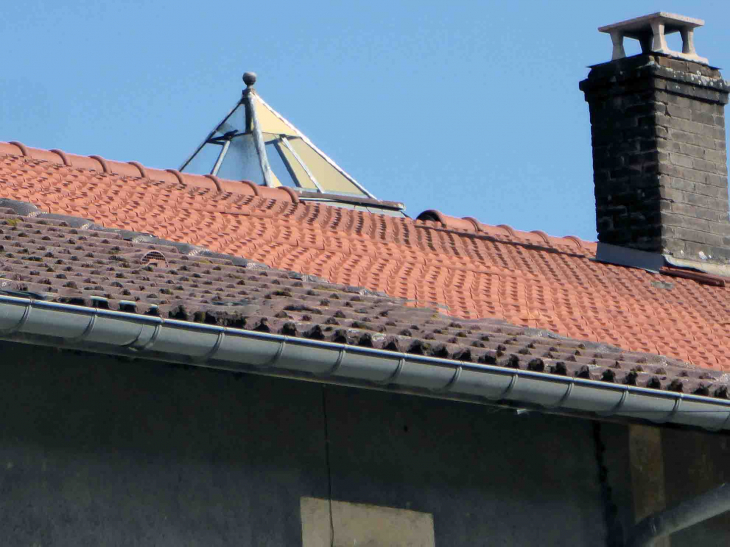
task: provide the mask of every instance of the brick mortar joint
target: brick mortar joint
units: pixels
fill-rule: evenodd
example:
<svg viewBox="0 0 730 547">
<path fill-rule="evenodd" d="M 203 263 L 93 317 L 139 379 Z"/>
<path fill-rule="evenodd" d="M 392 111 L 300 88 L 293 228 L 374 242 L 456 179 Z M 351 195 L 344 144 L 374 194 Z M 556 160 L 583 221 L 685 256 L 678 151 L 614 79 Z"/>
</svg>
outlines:
<svg viewBox="0 0 730 547">
<path fill-rule="evenodd" d="M 699 157 L 666 147 L 667 144 L 672 143 L 685 147 L 697 149 L 699 151 L 716 153 L 720 155 L 727 153 L 721 149 L 711 149 L 699 144 L 693 144 L 677 140 L 670 137 L 656 136 L 650 137 L 637 137 L 631 140 L 650 145 L 657 145 L 648 148 L 636 150 L 627 150 L 622 153 L 630 156 L 661 153 L 682 155 L 696 159 L 704 159 L 704 157 Z M 612 144 L 596 145 L 594 149 L 602 151 L 611 149 Z M 705 160 L 718 164 L 718 162 L 711 160 Z M 659 147 L 659 143 L 662 143 L 662 148 Z M 719 164 L 728 163 L 726 161 Z M 701 134 L 692 134 L 702 136 Z"/>
<path fill-rule="evenodd" d="M 661 226 L 665 227 L 680 228 L 684 230 L 713 235 L 719 235 L 711 231 L 705 230 L 695 226 L 678 225 L 664 220 L 661 222 Z M 715 225 L 723 225 L 727 222 L 719 221 L 711 221 L 689 216 L 683 216 L 683 218 L 688 218 L 693 220 L 697 220 L 703 222 L 711 223 Z M 671 213 L 676 216 L 681 216 L 677 214 Z"/>
<path fill-rule="evenodd" d="M 679 143 L 699 148 L 708 149 L 706 146 L 679 141 L 671 136 L 658 135 L 654 135 L 650 137 L 642 137 L 644 136 L 637 137 L 637 140 L 645 141 L 666 142 L 679 142 Z M 693 135 L 703 137 L 707 140 L 712 140 L 717 144 L 718 142 L 723 143 L 718 139 L 700 134 L 691 134 Z M 673 127 L 668 129 L 670 129 L 674 132 L 689 133 Z M 727 153 L 726 149 L 720 148 L 712 151 L 723 153 Z M 705 126 L 712 128 L 717 126 Z"/>
<path fill-rule="evenodd" d="M 699 113 L 713 118 L 713 123 L 711 124 L 696 120 L 696 119 L 683 118 L 676 115 L 672 115 L 671 111 L 684 110 L 692 110 L 692 106 L 679 106 L 670 102 L 662 101 L 654 98 L 653 102 L 664 107 L 664 112 L 656 112 L 657 113 L 672 118 L 689 121 L 702 125 L 709 128 L 720 128 L 723 126 L 714 122 L 714 118 L 724 118 L 724 113 L 716 114 L 705 112 L 699 112 Z M 712 102 L 707 104 L 713 104 Z"/>
<path fill-rule="evenodd" d="M 704 129 L 706 128 L 711 130 L 714 129 L 722 129 L 721 125 L 712 123 L 712 125 L 698 121 L 694 120 L 671 115 L 668 110 L 664 113 L 654 113 L 642 116 L 637 116 L 637 118 L 654 117 L 663 116 L 672 120 L 679 120 L 700 126 Z M 677 130 L 683 130 L 678 127 L 672 126 L 665 126 L 659 121 L 657 121 L 657 125 L 659 125 L 668 129 Z M 691 109 L 691 107 L 687 107 L 685 108 Z"/>
<path fill-rule="evenodd" d="M 715 175 L 727 178 L 727 175 L 726 175 L 720 171 L 710 171 L 702 169 L 695 167 L 690 167 L 674 163 L 670 161 L 668 164 L 664 162 L 660 162 L 660 163 L 671 166 L 680 168 L 694 172 L 699 173 L 705 173 L 711 175 Z M 680 176 L 674 177 L 680 179 L 690 182 L 697 182 L 690 179 L 685 179 Z M 648 163 L 644 165 L 646 166 L 657 165 L 657 163 Z M 716 164 L 707 160 L 701 160 L 716 165 L 723 165 L 721 164 Z M 683 156 L 692 159 L 698 159 L 691 156 Z"/>
<path fill-rule="evenodd" d="M 669 213 L 668 219 L 674 216 L 684 218 L 705 222 L 715 224 L 730 224 L 730 218 L 726 218 L 718 220 L 714 220 L 699 218 L 697 216 L 689 215 L 674 211 L 665 212 L 662 213 L 665 214 Z M 679 202 L 672 201 L 668 200 L 662 200 L 669 203 L 676 203 L 686 205 Z M 708 211 L 715 212 L 722 212 L 717 210 L 712 209 L 702 208 Z M 664 221 L 660 221 L 659 223 L 664 224 Z M 701 207 L 692 205 L 694 207 L 700 208 Z"/>
<path fill-rule="evenodd" d="M 701 159 L 709 163 L 713 163 L 717 165 L 722 165 L 724 164 L 710 160 L 706 160 L 680 151 L 667 149 L 656 149 L 658 150 L 634 151 L 629 152 L 630 155 L 650 154 L 660 152 L 669 155 L 675 155 L 684 157 L 692 159 Z M 681 143 L 687 146 L 691 146 L 698 149 L 703 150 L 707 150 L 703 147 L 698 145 L 691 145 L 687 143 Z M 670 139 L 663 139 L 667 142 L 677 142 Z"/>
<path fill-rule="evenodd" d="M 707 207 L 702 205 L 682 201 L 678 201 L 672 198 L 660 197 L 659 199 L 660 203 L 666 203 L 690 206 L 699 209 L 715 212 L 726 212 L 726 209 L 720 208 Z M 688 190 L 682 190 L 671 188 L 671 190 L 675 190 L 682 193 L 686 194 L 697 195 L 701 195 L 704 197 L 712 198 L 714 196 L 709 196 L 692 191 Z M 682 213 L 673 212 L 673 214 L 680 214 Z"/>
</svg>

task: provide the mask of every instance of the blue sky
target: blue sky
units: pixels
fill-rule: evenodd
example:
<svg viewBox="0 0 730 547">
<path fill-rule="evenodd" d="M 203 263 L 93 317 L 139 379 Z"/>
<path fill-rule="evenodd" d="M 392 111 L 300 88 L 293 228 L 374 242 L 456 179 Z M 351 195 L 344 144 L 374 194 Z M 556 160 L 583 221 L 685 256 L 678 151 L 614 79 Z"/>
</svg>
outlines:
<svg viewBox="0 0 730 547">
<path fill-rule="evenodd" d="M 403 201 L 412 217 L 431 207 L 456 216 L 473 216 L 488 224 L 509 224 L 516 228 L 595 239 L 592 172 L 588 110 L 577 83 L 587 75 L 586 66 L 610 60 L 611 40 L 596 27 L 660 10 L 706 19 L 706 26 L 696 32 L 697 51 L 716 66 L 730 66 L 730 1 L 576 1 L 446 2 L 442 1 L 286 2 L 118 0 L 114 2 L 27 0 L 4 4 L 0 27 L 4 53 L 0 84 L 0 140 L 126 161 L 135 160 L 151 167 L 176 168 L 241 95 L 241 74 L 248 69 L 259 74 L 257 88 L 264 99 L 306 133 L 321 148 L 379 198 Z"/>
</svg>

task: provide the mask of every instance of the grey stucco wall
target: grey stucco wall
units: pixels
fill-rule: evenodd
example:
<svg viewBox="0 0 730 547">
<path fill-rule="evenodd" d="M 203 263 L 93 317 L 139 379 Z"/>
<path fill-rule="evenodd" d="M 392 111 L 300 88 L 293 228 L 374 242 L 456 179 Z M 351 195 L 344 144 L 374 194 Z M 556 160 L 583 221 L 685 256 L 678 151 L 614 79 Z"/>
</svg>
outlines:
<svg viewBox="0 0 730 547">
<path fill-rule="evenodd" d="M 664 457 L 665 488 L 667 505 L 672 506 L 715 488 L 721 484 L 730 481 L 730 438 L 725 434 L 714 434 L 697 431 L 668 430 L 662 430 L 662 441 Z M 697 546 L 708 547 L 726 547 L 730 542 L 730 513 L 726 513 L 671 535 L 671 547 Z"/>
<path fill-rule="evenodd" d="M 300 500 L 302 496 L 326 498 L 328 491 L 323 404 L 326 400 L 332 496 L 336 500 L 410 509 L 433 514 L 436 545 L 607 545 L 607 524 L 614 516 L 624 527 L 631 519 L 628 458 L 625 426 L 605 424 L 601 427 L 603 473 L 608 472 L 601 483 L 593 425 L 590 421 L 528 413 L 524 416 L 487 407 L 253 376 L 72 353 L 4 343 L 0 347 L 0 534 L 5 545 L 158 545 L 162 546 L 301 545 Z"/>
</svg>

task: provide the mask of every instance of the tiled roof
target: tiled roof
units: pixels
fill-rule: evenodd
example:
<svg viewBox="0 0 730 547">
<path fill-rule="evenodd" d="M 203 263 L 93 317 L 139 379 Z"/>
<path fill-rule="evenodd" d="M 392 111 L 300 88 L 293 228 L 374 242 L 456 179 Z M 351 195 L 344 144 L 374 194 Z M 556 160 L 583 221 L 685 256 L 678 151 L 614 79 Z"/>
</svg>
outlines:
<svg viewBox="0 0 730 547">
<path fill-rule="evenodd" d="M 161 170 L 172 178 L 150 176 L 151 170 L 134 167 L 134 171 L 117 170 L 117 163 L 94 160 L 96 165 L 58 161 L 58 154 L 19 150 L 16 145 L 0 145 L 0 182 L 0 197 L 31 202 L 46 211 L 85 217 L 101 225 L 153 233 L 158 237 L 203 246 L 214 251 L 242 257 L 276 268 L 319 276 L 335 283 L 363 287 L 408 300 L 419 306 L 433 306 L 457 320 L 498 319 L 523 327 L 545 329 L 570 338 L 614 345 L 627 350 L 668 356 L 702 367 L 724 371 L 728 366 L 730 288 L 613 265 L 594 262 L 595 245 L 573 237 L 555 238 L 539 232 L 519 232 L 507 226 L 489 226 L 471 219 L 456 219 L 431 211 L 416 221 L 327 206 L 293 202 L 290 191 L 263 189 L 265 195 L 254 196 L 249 184 L 232 181 L 199 184 L 205 177 L 182 178 Z"/>
<path fill-rule="evenodd" d="M 728 398 L 728 376 L 655 355 L 624 351 L 611 346 L 564 338 L 543 330 L 521 327 L 498 319 L 456 320 L 431 308 L 417 308 L 410 302 L 361 288 L 331 283 L 316 277 L 267 267 L 258 263 L 136 233 L 99 226 L 82 218 L 43 213 L 24 201 L 1 200 L 0 205 L 0 294 L 122 311 L 368 347 L 536 371 L 637 386 Z"/>
</svg>

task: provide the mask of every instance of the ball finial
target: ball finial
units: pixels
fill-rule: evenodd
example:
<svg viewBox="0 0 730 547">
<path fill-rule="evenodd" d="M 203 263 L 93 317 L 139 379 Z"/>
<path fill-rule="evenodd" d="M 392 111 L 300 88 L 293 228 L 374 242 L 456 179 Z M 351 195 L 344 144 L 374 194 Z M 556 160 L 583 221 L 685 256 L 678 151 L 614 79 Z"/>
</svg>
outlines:
<svg viewBox="0 0 730 547">
<path fill-rule="evenodd" d="M 243 74 L 243 82 L 249 87 L 254 85 L 257 79 L 257 77 L 256 73 L 252 72 L 247 72 Z"/>
</svg>

